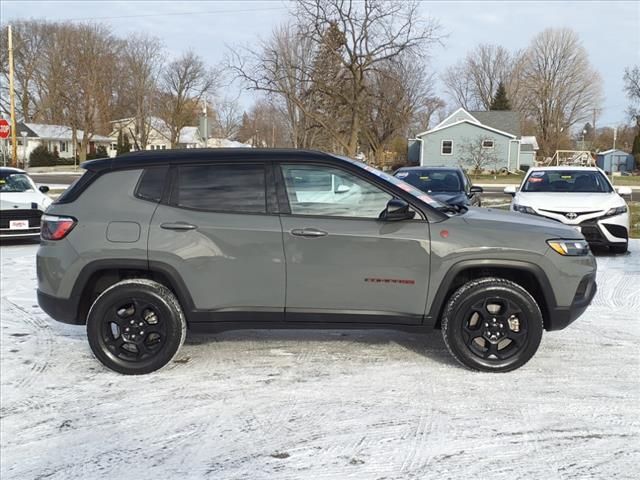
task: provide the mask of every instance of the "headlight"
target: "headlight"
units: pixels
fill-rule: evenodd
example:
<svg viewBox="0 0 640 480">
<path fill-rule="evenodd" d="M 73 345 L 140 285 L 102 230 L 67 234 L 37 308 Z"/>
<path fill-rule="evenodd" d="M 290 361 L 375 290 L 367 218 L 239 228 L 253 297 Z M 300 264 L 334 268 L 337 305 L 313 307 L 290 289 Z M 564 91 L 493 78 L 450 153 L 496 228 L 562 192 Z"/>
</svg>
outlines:
<svg viewBox="0 0 640 480">
<path fill-rule="evenodd" d="M 548 245 L 555 251 L 561 255 L 566 256 L 583 256 L 588 254 L 589 250 L 588 243 L 584 240 L 547 240 Z"/>
<path fill-rule="evenodd" d="M 627 212 L 627 207 L 625 204 L 624 206 L 612 208 L 607 211 L 605 215 L 606 216 L 613 216 L 625 213 Z"/>
<path fill-rule="evenodd" d="M 533 208 L 516 204 L 514 204 L 513 207 L 515 211 L 522 213 L 528 214 L 537 215 L 537 214 Z"/>
</svg>

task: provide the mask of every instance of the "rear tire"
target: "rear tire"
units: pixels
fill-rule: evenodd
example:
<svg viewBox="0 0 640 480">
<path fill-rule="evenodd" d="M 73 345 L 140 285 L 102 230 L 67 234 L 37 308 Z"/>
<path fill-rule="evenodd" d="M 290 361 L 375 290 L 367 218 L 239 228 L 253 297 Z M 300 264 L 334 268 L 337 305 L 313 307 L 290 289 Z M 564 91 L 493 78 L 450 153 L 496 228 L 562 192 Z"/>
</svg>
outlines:
<svg viewBox="0 0 640 480">
<path fill-rule="evenodd" d="M 628 250 L 628 242 L 621 245 L 614 245 L 610 246 L 610 249 L 612 253 L 617 254 L 625 254 Z"/>
<path fill-rule="evenodd" d="M 186 335 L 186 321 L 178 300 L 172 292 L 162 284 L 146 279 L 130 279 L 118 282 L 103 292 L 92 305 L 87 318 L 87 334 L 90 347 L 96 358 L 104 365 L 110 369 L 123 374 L 133 375 L 150 373 L 163 367 L 173 359 L 184 342 Z"/>
<path fill-rule="evenodd" d="M 539 347 L 543 330 L 543 319 L 540 309 L 535 300 L 524 288 L 514 282 L 502 278 L 486 277 L 467 282 L 452 295 L 446 304 L 442 320 L 442 333 L 444 341 L 451 354 L 462 364 L 470 369 L 491 372 L 507 372 L 518 368 L 531 359 Z"/>
</svg>

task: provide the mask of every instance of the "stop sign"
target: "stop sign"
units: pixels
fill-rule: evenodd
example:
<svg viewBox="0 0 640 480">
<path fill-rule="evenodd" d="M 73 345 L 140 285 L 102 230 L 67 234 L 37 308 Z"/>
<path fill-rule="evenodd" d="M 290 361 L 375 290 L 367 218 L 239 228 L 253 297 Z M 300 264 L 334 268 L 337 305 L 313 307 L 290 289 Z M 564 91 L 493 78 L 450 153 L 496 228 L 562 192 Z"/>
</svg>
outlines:
<svg viewBox="0 0 640 480">
<path fill-rule="evenodd" d="M 10 126 L 7 120 L 4 119 L 0 119 L 0 139 L 5 139 L 9 137 L 10 133 Z"/>
</svg>

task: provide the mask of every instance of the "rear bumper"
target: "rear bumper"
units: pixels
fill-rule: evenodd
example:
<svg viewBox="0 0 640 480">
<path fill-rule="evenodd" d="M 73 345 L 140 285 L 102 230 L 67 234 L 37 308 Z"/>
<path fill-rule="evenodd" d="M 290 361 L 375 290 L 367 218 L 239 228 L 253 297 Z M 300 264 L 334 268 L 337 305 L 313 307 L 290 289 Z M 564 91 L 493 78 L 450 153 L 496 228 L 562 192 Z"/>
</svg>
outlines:
<svg viewBox="0 0 640 480">
<path fill-rule="evenodd" d="M 597 291 L 597 285 L 595 279 L 595 273 L 585 276 L 580 282 L 572 303 L 570 307 L 558 307 L 550 309 L 546 329 L 550 331 L 564 329 L 582 315 L 593 299 Z"/>
<path fill-rule="evenodd" d="M 31 228 L 23 230 L 0 229 L 0 239 L 11 239 L 40 238 L 40 227 L 36 228 Z"/>
<path fill-rule="evenodd" d="M 83 321 L 79 321 L 77 317 L 79 299 L 72 297 L 68 299 L 60 298 L 45 294 L 39 290 L 37 290 L 37 297 L 40 308 L 51 317 L 55 320 L 63 323 L 80 325 L 84 323 Z"/>
</svg>

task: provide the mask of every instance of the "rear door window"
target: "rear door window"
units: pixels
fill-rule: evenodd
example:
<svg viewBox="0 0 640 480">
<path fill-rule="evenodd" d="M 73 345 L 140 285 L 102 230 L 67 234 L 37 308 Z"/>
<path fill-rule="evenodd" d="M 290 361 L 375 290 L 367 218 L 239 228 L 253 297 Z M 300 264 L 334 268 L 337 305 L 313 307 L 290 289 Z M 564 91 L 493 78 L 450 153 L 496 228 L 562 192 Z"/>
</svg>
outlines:
<svg viewBox="0 0 640 480">
<path fill-rule="evenodd" d="M 262 164 L 225 164 L 217 165 L 180 166 L 177 170 L 178 175 L 171 202 L 178 207 L 218 212 L 243 213 L 253 213 L 262 214 L 266 213 L 265 168 Z"/>
</svg>

